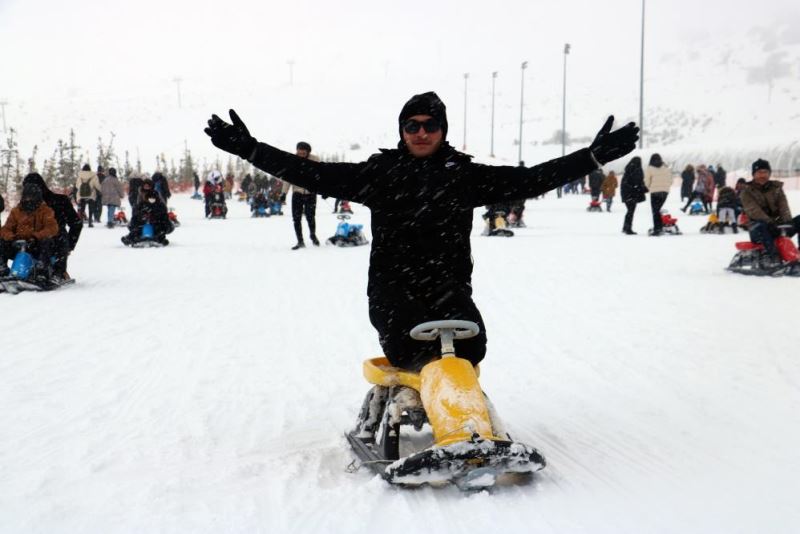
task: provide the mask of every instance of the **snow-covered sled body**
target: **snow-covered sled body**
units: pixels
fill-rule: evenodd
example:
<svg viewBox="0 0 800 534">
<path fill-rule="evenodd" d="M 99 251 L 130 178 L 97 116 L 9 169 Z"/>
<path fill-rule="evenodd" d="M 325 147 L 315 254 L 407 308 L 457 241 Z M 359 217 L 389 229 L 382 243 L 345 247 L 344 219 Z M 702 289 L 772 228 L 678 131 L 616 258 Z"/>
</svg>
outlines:
<svg viewBox="0 0 800 534">
<path fill-rule="evenodd" d="M 346 435 L 358 459 L 390 483 L 403 486 L 413 486 L 453 482 L 463 489 L 478 489 L 493 486 L 497 478 L 508 474 L 531 473 L 544 468 L 545 460 L 537 450 L 527 445 L 511 440 L 478 382 L 478 372 L 469 361 L 456 357 L 452 349 L 452 339 L 471 337 L 478 332 L 477 324 L 465 321 L 437 321 L 420 325 L 411 331 L 414 339 L 429 340 L 442 335 L 443 357 L 424 366 L 419 373 L 392 367 L 384 357 L 367 360 L 364 364 L 364 376 L 373 386 L 365 398 L 355 429 Z M 421 441 L 426 445 L 416 451 L 414 445 Z M 417 431 L 416 436 L 411 435 L 410 427 Z"/>
</svg>

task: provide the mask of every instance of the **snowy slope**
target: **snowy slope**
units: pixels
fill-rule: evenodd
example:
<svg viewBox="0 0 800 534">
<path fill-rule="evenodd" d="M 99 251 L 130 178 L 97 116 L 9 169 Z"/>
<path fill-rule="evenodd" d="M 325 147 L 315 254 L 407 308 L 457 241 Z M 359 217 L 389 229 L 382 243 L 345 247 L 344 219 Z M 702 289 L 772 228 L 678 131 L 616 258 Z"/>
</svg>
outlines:
<svg viewBox="0 0 800 534">
<path fill-rule="evenodd" d="M 399 491 L 366 472 L 346 473 L 352 457 L 341 434 L 352 425 L 367 385 L 361 377 L 361 360 L 381 352 L 368 320 L 365 294 L 368 248 L 288 250 L 294 240 L 290 217 L 250 220 L 243 204 L 233 203 L 228 221 L 204 221 L 201 203 L 183 196 L 173 202 L 183 223 L 166 249 L 130 250 L 118 243 L 122 230 L 86 229 L 69 268 L 78 285 L 51 294 L 0 295 L 5 337 L 0 375 L 0 532 L 304 532 L 460 532 L 465 531 L 618 533 L 623 532 L 796 533 L 800 434 L 800 365 L 795 313 L 800 287 L 797 279 L 754 279 L 725 273 L 737 237 L 699 235 L 703 221 L 680 214 L 674 192 L 666 206 L 679 217 L 685 236 L 658 238 L 622 236 L 622 212 L 586 213 L 587 196 L 528 201 L 528 227 L 512 239 L 481 238 L 478 209 L 474 231 L 475 297 L 487 324 L 490 350 L 482 369 L 482 383 L 517 438 L 539 447 L 550 465 L 529 484 L 468 496 L 453 489 Z M 336 221 L 323 200 L 318 207 L 319 237 L 332 235 Z M 649 210 L 642 206 L 633 227 L 644 234 Z M 368 210 L 357 205 L 355 222 L 369 223 Z M 800 212 L 800 193 L 790 192 L 793 211 Z"/>
</svg>

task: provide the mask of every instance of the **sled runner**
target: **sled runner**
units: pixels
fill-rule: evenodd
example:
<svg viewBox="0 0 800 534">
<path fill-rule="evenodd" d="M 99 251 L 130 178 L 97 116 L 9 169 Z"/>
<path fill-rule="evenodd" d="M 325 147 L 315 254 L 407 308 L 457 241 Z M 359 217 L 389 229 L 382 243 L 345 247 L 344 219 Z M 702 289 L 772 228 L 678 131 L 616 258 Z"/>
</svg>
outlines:
<svg viewBox="0 0 800 534">
<path fill-rule="evenodd" d="M 23 240 L 18 240 L 13 243 L 19 250 L 16 254 L 10 270 L 7 275 L 0 277 L 0 293 L 17 294 L 26 291 L 49 291 L 72 284 L 76 281 L 71 278 L 63 278 L 52 275 L 52 270 L 45 265 L 35 262 L 32 256 L 26 251 L 27 243 Z M 51 262 L 55 262 L 55 258 L 51 258 Z"/>
<path fill-rule="evenodd" d="M 726 270 L 741 274 L 759 276 L 770 276 L 774 277 L 787 276 L 800 277 L 800 253 L 795 245 L 786 234 L 794 228 L 790 225 L 778 225 L 781 235 L 775 238 L 775 244 L 780 256 L 780 262 L 770 262 L 763 245 L 747 241 L 736 243 L 737 251 Z"/>
<path fill-rule="evenodd" d="M 423 323 L 412 329 L 410 336 L 421 341 L 431 341 L 439 337 L 442 344 L 442 357 L 425 365 L 419 373 L 391 367 L 386 358 L 376 358 L 364 361 L 364 376 L 373 386 L 365 398 L 355 429 L 346 436 L 359 460 L 393 485 L 415 486 L 453 482 L 465 491 L 493 486 L 499 476 L 509 473 L 531 473 L 545 468 L 545 459 L 535 448 L 512 440 L 504 430 L 490 402 L 480 388 L 477 370 L 469 361 L 455 356 L 453 340 L 473 337 L 479 333 L 478 325 L 469 321 L 448 320 Z M 434 442 L 432 446 L 403 455 L 403 449 L 408 447 L 402 431 L 409 426 L 420 432 L 426 424 L 430 426 Z"/>
</svg>

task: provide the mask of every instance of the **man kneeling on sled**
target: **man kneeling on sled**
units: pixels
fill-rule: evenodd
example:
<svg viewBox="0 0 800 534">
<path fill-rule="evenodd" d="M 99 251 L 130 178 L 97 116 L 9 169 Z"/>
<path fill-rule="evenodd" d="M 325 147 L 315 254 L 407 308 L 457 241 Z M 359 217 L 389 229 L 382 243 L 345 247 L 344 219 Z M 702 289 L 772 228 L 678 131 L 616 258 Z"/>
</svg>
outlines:
<svg viewBox="0 0 800 534">
<path fill-rule="evenodd" d="M 52 273 L 50 258 L 53 248 L 53 239 L 58 235 L 59 229 L 53 210 L 43 202 L 41 189 L 34 184 L 26 184 L 23 188 L 22 197 L 18 206 L 12 209 L 7 221 L 0 230 L 0 276 L 6 276 L 9 272 L 7 262 L 15 257 L 18 250 L 15 241 L 26 241 L 26 250 L 36 260 L 35 271 L 35 277 L 40 281 L 45 282 L 49 280 Z"/>
<path fill-rule="evenodd" d="M 247 160 L 260 169 L 317 194 L 363 204 L 371 210 L 372 243 L 367 288 L 370 321 L 375 328 L 388 363 L 395 368 L 417 372 L 444 360 L 438 339 L 413 340 L 409 334 L 418 324 L 438 320 L 463 320 L 475 325 L 472 337 L 458 337 L 453 353 L 472 370 L 485 356 L 487 339 L 482 317 L 473 300 L 471 280 L 473 268 L 470 239 L 474 208 L 540 196 L 634 150 L 639 129 L 632 123 L 612 133 L 613 116 L 608 119 L 590 147 L 533 167 L 492 166 L 473 163 L 469 155 L 456 151 L 446 140 L 448 129 L 445 105 L 434 92 L 413 96 L 401 109 L 397 126 L 400 139 L 396 149 L 385 149 L 361 163 L 319 162 L 297 156 L 256 140 L 232 109 L 230 125 L 214 114 L 205 130 L 214 145 Z M 364 424 L 358 437 L 366 439 L 375 426 Z M 430 418 L 435 395 L 422 394 L 423 399 L 434 399 L 424 410 Z M 401 482 L 409 479 L 394 475 L 390 481 Z M 375 421 L 374 413 L 367 415 L 361 421 Z M 383 474 L 400 472 L 389 466 Z M 367 402 L 368 411 L 379 404 Z"/>
</svg>

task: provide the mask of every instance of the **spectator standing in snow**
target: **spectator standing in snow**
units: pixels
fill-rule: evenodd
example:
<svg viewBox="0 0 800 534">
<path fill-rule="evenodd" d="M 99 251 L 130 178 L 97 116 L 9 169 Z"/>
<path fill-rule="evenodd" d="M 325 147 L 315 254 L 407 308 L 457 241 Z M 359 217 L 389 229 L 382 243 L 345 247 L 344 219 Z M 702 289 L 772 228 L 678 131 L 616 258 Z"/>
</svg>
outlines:
<svg viewBox="0 0 800 534">
<path fill-rule="evenodd" d="M 610 171 L 603 181 L 601 188 L 603 199 L 606 204 L 606 211 L 610 212 L 611 207 L 618 185 L 618 181 L 614 171 Z"/>
<path fill-rule="evenodd" d="M 471 320 L 479 325 L 480 333 L 473 338 L 454 341 L 458 355 L 476 365 L 486 353 L 486 335 L 481 316 L 472 298 L 472 263 L 470 237 L 474 208 L 521 198 L 531 198 L 558 187 L 632 151 L 638 138 L 638 128 L 632 123 L 612 132 L 613 117 L 609 117 L 590 146 L 563 157 L 530 168 L 479 165 L 445 141 L 448 127 L 445 105 L 434 92 L 412 96 L 398 116 L 397 130 L 400 138 L 396 149 L 383 151 L 360 163 L 321 163 L 287 153 L 253 138 L 240 118 L 231 110 L 231 125 L 213 115 L 206 130 L 214 145 L 247 160 L 260 169 L 327 196 L 360 203 L 370 208 L 373 238 L 370 259 L 368 287 L 369 316 L 378 333 L 385 355 L 393 366 L 417 370 L 441 354 L 439 341 L 421 342 L 411 339 L 408 333 L 413 326 L 432 318 Z"/>
<path fill-rule="evenodd" d="M 106 226 L 109 228 L 114 228 L 114 218 L 116 210 L 121 206 L 122 199 L 125 195 L 124 188 L 117 176 L 116 168 L 109 168 L 109 176 L 105 179 L 101 185 L 101 193 L 103 201 L 106 203 L 107 211 L 107 222 Z"/>
<path fill-rule="evenodd" d="M 284 201 L 286 195 L 290 188 L 293 190 L 292 199 L 292 214 L 297 243 L 291 250 L 296 250 L 305 247 L 302 230 L 302 217 L 305 216 L 309 228 L 310 238 L 314 246 L 319 246 L 319 242 L 315 232 L 315 226 L 316 192 L 289 183 L 292 178 L 290 175 L 283 185 L 281 201 Z M 301 158 L 308 159 L 311 153 L 311 147 L 309 143 L 301 141 L 296 144 L 296 155 Z"/>
<path fill-rule="evenodd" d="M 104 169 L 101 165 L 98 165 L 97 169 L 97 173 L 98 182 L 100 186 L 97 191 L 97 195 L 95 200 L 94 207 L 92 211 L 94 219 L 94 222 L 100 223 L 101 218 L 103 201 L 102 196 L 102 184 L 106 177 Z"/>
<path fill-rule="evenodd" d="M 695 180 L 695 172 L 694 167 L 690 164 L 687 165 L 681 174 L 681 202 L 688 200 L 692 197 L 692 193 Z"/>
<path fill-rule="evenodd" d="M 620 186 L 621 192 L 621 199 L 627 209 L 622 232 L 628 235 L 636 235 L 632 228 L 633 218 L 637 204 L 646 201 L 646 194 L 647 190 L 644 184 L 644 174 L 642 169 L 641 158 L 637 156 L 632 158 L 625 168 Z"/>
<path fill-rule="evenodd" d="M 654 226 L 653 231 L 651 235 L 656 236 L 662 235 L 663 231 L 663 223 L 661 217 L 661 210 L 666 200 L 673 181 L 672 173 L 669 167 L 664 164 L 660 154 L 654 153 L 651 157 L 647 168 L 644 174 L 644 183 L 646 188 L 650 193 L 651 207 Z"/>
<path fill-rule="evenodd" d="M 77 192 L 80 213 L 83 219 L 87 221 L 90 228 L 93 227 L 94 206 L 100 186 L 96 173 L 92 172 L 88 164 L 84 164 L 78 175 L 77 181 L 75 185 Z"/>
</svg>

